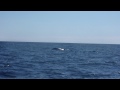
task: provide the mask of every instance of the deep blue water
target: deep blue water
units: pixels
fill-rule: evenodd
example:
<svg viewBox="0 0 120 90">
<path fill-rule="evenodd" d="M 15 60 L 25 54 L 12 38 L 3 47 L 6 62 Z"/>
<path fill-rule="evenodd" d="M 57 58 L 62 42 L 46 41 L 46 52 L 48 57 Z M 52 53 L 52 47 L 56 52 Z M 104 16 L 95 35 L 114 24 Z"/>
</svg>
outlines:
<svg viewBox="0 0 120 90">
<path fill-rule="evenodd" d="M 120 45 L 106 44 L 85 44 L 65 43 L 51 43 L 23 42 L 0 42 L 0 79 L 116 79 L 120 78 Z M 52 48 L 62 48 L 66 50 L 56 50 Z"/>
</svg>

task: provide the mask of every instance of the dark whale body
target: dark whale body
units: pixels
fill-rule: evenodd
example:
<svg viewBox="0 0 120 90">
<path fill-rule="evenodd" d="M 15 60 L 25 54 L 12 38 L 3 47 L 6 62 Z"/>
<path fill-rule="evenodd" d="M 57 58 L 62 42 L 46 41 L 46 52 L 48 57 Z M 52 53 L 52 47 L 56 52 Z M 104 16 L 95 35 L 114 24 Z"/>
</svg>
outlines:
<svg viewBox="0 0 120 90">
<path fill-rule="evenodd" d="M 60 48 L 54 48 L 51 50 L 64 50 L 66 49 Z"/>
</svg>

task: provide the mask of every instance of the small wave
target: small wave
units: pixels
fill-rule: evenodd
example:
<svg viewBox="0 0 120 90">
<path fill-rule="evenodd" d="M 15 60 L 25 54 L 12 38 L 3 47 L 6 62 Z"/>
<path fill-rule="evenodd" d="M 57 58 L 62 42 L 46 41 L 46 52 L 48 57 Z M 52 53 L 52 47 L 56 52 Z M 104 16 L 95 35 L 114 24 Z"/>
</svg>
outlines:
<svg viewBox="0 0 120 90">
<path fill-rule="evenodd" d="M 9 72 L 7 72 L 3 71 L 5 72 L 0 72 L 0 77 L 9 78 L 15 78 L 15 76 L 16 78 L 15 73 Z"/>
<path fill-rule="evenodd" d="M 0 54 L 2 56 L 11 56 L 8 54 Z"/>
</svg>

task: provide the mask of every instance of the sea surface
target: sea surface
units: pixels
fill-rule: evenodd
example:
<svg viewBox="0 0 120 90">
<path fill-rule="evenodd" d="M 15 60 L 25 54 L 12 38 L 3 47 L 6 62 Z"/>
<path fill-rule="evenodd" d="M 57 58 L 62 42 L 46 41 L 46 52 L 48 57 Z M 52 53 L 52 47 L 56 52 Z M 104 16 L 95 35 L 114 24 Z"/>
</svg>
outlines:
<svg viewBox="0 0 120 90">
<path fill-rule="evenodd" d="M 120 79 L 120 45 L 110 44 L 91 44 L 71 43 L 52 43 L 32 42 L 2 42 L 1 40 L 0 45 L 0 79 Z"/>
</svg>

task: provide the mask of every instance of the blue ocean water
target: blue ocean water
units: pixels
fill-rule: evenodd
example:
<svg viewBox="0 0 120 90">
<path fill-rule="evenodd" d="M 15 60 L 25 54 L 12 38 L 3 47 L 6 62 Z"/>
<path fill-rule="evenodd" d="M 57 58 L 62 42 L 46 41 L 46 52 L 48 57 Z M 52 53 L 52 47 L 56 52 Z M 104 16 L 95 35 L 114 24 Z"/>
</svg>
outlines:
<svg viewBox="0 0 120 90">
<path fill-rule="evenodd" d="M 87 44 L 67 43 L 50 43 L 30 42 L 0 42 L 0 79 L 116 79 L 120 78 L 120 45 L 108 44 Z"/>
</svg>

